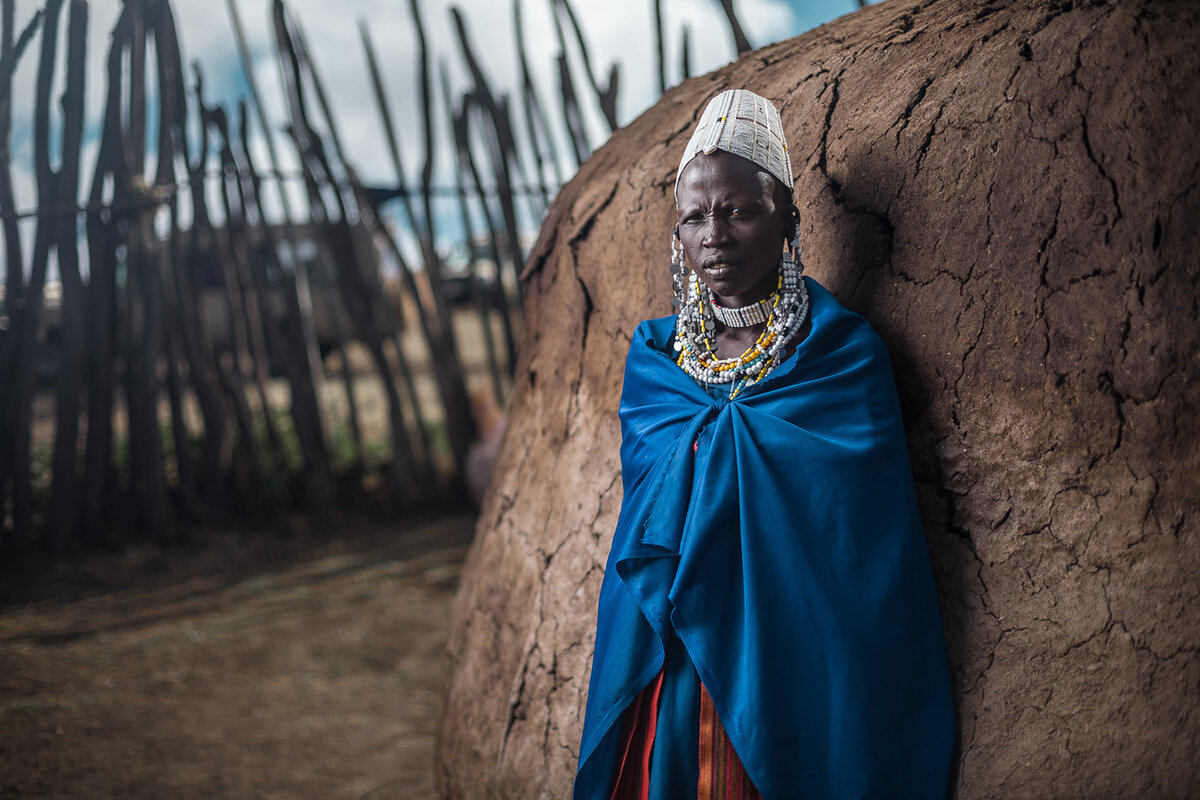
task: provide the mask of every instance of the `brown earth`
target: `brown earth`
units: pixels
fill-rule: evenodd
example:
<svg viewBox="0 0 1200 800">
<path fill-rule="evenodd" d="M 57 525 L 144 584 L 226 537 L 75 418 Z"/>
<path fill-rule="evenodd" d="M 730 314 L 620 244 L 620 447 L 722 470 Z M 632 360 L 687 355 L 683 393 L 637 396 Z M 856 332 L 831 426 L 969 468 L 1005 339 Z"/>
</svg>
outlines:
<svg viewBox="0 0 1200 800">
<path fill-rule="evenodd" d="M 0 609 L 0 797 L 87 798 L 426 798 L 432 796 L 431 755 L 445 672 L 443 655 L 450 605 L 474 523 L 473 515 L 461 514 L 400 525 L 350 521 L 339 527 L 338 542 L 314 533 L 285 539 L 276 534 L 209 531 L 201 546 L 163 550 L 145 544 L 118 556 L 94 558 L 38 582 L 53 599 Z"/>
<path fill-rule="evenodd" d="M 617 408 L 625 349 L 639 319 L 669 314 L 671 191 L 680 152 L 708 96 L 741 85 L 776 100 L 792 147 L 806 269 L 848 306 L 868 317 L 891 350 L 904 408 L 918 493 L 939 586 L 960 722 L 959 798 L 1200 797 L 1200 310 L 1200 146 L 1200 93 L 1200 5 L 1189 0 L 1017 2 L 889 0 L 676 87 L 598 150 L 557 199 L 526 271 L 526 338 L 509 429 L 456 604 L 450 647 L 455 664 L 438 746 L 439 793 L 453 798 L 561 798 L 570 791 L 591 662 L 595 603 L 620 501 Z"/>
</svg>

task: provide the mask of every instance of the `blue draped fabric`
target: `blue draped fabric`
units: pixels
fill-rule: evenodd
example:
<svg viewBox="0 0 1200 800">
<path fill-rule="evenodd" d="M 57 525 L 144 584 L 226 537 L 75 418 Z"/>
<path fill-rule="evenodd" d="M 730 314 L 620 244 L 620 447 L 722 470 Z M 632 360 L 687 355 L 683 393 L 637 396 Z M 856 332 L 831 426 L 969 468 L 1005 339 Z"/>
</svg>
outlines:
<svg viewBox="0 0 1200 800">
<path fill-rule="evenodd" d="M 844 309 L 824 288 L 806 278 L 811 300 L 811 332 L 776 371 L 732 400 L 711 395 L 678 367 L 667 353 L 676 318 L 645 321 L 637 328 L 627 360 L 621 404 L 623 502 L 600 594 L 595 652 L 574 794 L 575 800 L 607 800 L 613 780 L 623 712 L 664 665 L 666 646 L 676 636 L 682 641 L 748 774 L 766 800 L 802 798 L 944 798 L 948 796 L 956 729 L 936 594 L 913 490 L 902 423 L 886 349 L 864 319 Z"/>
</svg>

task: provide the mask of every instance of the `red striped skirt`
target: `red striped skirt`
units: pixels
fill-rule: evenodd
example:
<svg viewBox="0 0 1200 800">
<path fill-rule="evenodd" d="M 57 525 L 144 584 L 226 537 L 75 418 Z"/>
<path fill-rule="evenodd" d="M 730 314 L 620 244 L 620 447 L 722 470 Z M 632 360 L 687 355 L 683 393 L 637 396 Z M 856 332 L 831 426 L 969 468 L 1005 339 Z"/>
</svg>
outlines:
<svg viewBox="0 0 1200 800">
<path fill-rule="evenodd" d="M 761 800 L 761 796 L 751 782 L 720 721 L 707 689 L 701 684 L 700 694 L 699 747 L 699 776 L 697 786 L 697 800 Z M 639 694 L 625 714 L 625 730 L 618 768 L 618 775 L 611 800 L 648 800 L 652 751 L 657 724 L 657 714 L 664 674 L 660 672 L 657 678 Z"/>
</svg>

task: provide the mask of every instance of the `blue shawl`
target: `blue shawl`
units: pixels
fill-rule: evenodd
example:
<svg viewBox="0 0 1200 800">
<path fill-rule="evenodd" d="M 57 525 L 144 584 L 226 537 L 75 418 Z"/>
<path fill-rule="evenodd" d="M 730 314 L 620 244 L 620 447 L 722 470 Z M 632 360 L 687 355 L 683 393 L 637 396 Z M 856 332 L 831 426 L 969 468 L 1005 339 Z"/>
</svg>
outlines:
<svg viewBox="0 0 1200 800">
<path fill-rule="evenodd" d="M 663 666 L 665 645 L 673 635 L 682 641 L 750 778 L 766 800 L 798 798 L 944 798 L 948 795 L 956 729 L 935 589 L 915 499 L 902 423 L 886 348 L 863 318 L 844 309 L 827 291 L 808 278 L 812 330 L 782 365 L 733 400 L 714 398 L 676 365 L 667 353 L 676 318 L 649 319 L 637 328 L 627 359 L 620 409 L 624 497 L 599 599 L 596 643 L 574 794 L 576 800 L 608 800 L 624 711 Z"/>
</svg>

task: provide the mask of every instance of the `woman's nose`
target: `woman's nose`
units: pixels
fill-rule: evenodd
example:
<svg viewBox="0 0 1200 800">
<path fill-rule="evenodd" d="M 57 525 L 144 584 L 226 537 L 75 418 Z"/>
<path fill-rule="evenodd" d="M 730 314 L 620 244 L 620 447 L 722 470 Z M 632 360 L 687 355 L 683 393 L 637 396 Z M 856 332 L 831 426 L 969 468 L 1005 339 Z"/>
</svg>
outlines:
<svg viewBox="0 0 1200 800">
<path fill-rule="evenodd" d="M 706 218 L 704 229 L 704 236 L 702 242 L 703 246 L 712 247 L 721 243 L 727 238 L 728 228 L 723 219 L 715 214 Z"/>
</svg>

